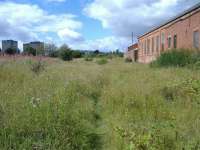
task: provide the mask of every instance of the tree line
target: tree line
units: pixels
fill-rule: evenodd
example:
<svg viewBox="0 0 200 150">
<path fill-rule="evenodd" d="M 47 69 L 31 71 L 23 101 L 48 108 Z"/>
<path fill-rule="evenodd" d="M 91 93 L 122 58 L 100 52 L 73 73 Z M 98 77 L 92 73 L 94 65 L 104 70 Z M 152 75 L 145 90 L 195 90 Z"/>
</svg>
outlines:
<svg viewBox="0 0 200 150">
<path fill-rule="evenodd" d="M 48 49 L 41 50 L 37 50 L 32 47 L 26 47 L 22 53 L 24 55 L 34 56 L 43 55 L 50 57 L 59 58 L 65 61 L 69 61 L 74 59 L 72 58 L 86 58 L 103 57 L 110 57 L 108 58 L 115 56 L 123 57 L 123 53 L 118 50 L 117 50 L 113 52 L 102 52 L 98 50 L 91 51 L 81 50 L 75 50 L 71 49 L 68 45 L 65 44 L 59 47 L 59 48 L 57 47 L 53 44 L 52 44 L 48 46 Z M 8 48 L 8 49 L 4 51 L 4 53 L 10 55 L 19 54 L 20 52 L 19 50 L 11 48 Z M 1 49 L 0 51 L 1 53 Z"/>
</svg>

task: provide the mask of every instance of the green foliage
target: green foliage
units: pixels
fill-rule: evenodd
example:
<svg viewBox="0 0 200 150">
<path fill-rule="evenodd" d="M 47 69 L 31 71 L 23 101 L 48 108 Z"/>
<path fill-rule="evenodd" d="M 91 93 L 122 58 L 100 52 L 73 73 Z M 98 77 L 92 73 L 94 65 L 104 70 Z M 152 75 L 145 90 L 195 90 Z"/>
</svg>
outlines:
<svg viewBox="0 0 200 150">
<path fill-rule="evenodd" d="M 117 50 L 112 53 L 114 55 L 118 57 L 123 57 L 125 55 L 121 52 L 120 51 L 118 48 Z"/>
<path fill-rule="evenodd" d="M 64 45 L 60 47 L 59 51 L 59 55 L 62 60 L 67 61 L 71 61 L 73 58 L 72 54 L 72 50 L 66 45 Z"/>
<path fill-rule="evenodd" d="M 5 50 L 5 53 L 11 55 L 13 55 L 17 53 L 17 50 L 12 48 L 9 48 Z"/>
<path fill-rule="evenodd" d="M 108 63 L 108 60 L 105 58 L 99 58 L 96 62 L 98 63 L 96 64 L 103 65 Z"/>
<path fill-rule="evenodd" d="M 156 66 L 159 67 L 170 67 L 168 66 L 182 67 L 186 66 L 190 64 L 195 64 L 200 58 L 200 57 L 199 53 L 195 52 L 191 50 L 181 49 L 177 50 L 175 49 L 173 50 L 172 50 L 162 53 L 160 57 L 155 61 L 151 63 L 151 66 L 156 67 Z"/>
<path fill-rule="evenodd" d="M 78 50 L 73 50 L 72 53 L 73 58 L 81 58 L 82 56 L 82 52 Z"/>
<path fill-rule="evenodd" d="M 31 47 L 27 47 L 24 51 L 26 54 L 36 56 L 36 49 L 35 49 Z"/>
</svg>

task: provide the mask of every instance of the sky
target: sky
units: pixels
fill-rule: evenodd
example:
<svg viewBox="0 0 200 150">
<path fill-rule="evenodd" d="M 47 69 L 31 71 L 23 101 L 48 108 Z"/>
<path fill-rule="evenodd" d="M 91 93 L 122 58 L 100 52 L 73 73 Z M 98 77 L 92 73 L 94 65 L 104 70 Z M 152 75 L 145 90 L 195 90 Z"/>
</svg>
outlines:
<svg viewBox="0 0 200 150">
<path fill-rule="evenodd" d="M 0 0 L 0 40 L 9 39 L 17 40 L 19 44 L 19 48 L 22 48 L 23 43 L 34 41 L 42 41 L 48 43 L 53 43 L 58 46 L 65 44 L 69 45 L 72 49 L 91 50 L 112 51 L 118 49 L 124 51 L 132 42 L 132 32 L 134 37 L 134 42 L 137 42 L 137 37 L 148 31 L 153 27 L 165 21 L 198 3 L 200 0 Z"/>
</svg>

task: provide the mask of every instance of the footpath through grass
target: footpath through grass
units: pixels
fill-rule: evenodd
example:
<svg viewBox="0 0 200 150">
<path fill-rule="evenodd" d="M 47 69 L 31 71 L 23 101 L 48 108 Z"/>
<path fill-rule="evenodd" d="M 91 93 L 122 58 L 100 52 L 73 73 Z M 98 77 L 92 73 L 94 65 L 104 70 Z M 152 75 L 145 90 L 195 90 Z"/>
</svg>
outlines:
<svg viewBox="0 0 200 150">
<path fill-rule="evenodd" d="M 71 62 L 65 62 L 54 60 L 46 60 L 39 71 L 36 62 L 27 59 L 18 61 L 0 61 L 0 149 L 4 150 L 11 149 L 30 149 L 41 150 L 45 149 L 56 150 L 96 150 L 100 149 L 107 150 L 178 150 L 182 149 L 189 150 L 200 150 L 200 72 L 184 68 L 152 68 L 146 65 L 128 63 L 124 63 L 122 59 L 115 59 L 109 60 L 107 64 L 100 65 L 93 61 L 76 60 Z M 33 66 L 37 66 L 35 73 Z"/>
</svg>

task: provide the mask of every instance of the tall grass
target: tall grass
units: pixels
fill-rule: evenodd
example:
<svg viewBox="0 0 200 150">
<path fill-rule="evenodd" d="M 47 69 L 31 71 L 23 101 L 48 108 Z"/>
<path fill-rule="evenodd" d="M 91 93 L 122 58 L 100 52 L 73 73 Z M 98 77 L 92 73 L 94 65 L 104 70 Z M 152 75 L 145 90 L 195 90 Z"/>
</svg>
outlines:
<svg viewBox="0 0 200 150">
<path fill-rule="evenodd" d="M 189 70 L 186 68 L 165 68 L 155 69 L 145 65 L 124 63 L 122 59 L 115 58 L 109 61 L 107 65 L 100 66 L 95 62 L 88 62 L 83 60 L 79 60 L 71 62 L 56 61 L 50 63 L 46 61 L 45 71 L 40 72 L 37 76 L 30 69 L 29 61 L 25 60 L 15 61 L 4 61 L 0 67 L 0 149 L 4 150 L 11 149 L 32 149 L 87 150 L 103 149 L 108 150 L 149 150 L 153 149 L 164 150 L 170 149 L 175 150 L 183 149 L 187 150 L 200 148 L 200 122 L 199 118 L 200 110 L 200 103 L 199 99 L 200 91 L 200 72 L 196 70 Z"/>
<path fill-rule="evenodd" d="M 195 64 L 196 62 L 200 61 L 200 53 L 196 51 L 192 50 L 182 49 L 174 49 L 169 51 L 168 51 L 161 54 L 161 55 L 156 61 L 152 62 L 151 66 L 166 67 L 172 66 L 179 67 L 183 67 L 191 64 Z"/>
</svg>

